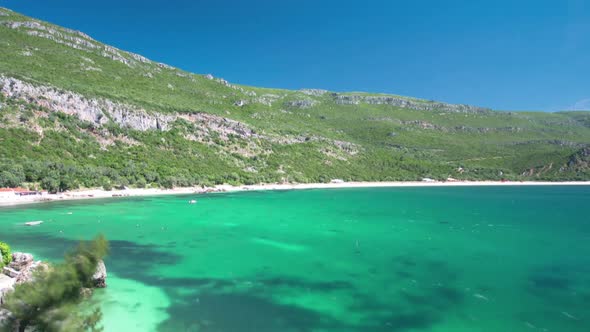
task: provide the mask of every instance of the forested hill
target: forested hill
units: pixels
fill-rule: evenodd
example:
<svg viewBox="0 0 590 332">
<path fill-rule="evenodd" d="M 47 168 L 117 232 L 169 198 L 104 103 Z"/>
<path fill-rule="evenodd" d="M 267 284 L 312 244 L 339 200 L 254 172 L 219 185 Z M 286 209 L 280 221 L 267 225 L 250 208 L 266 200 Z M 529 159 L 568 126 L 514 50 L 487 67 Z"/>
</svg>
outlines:
<svg viewBox="0 0 590 332">
<path fill-rule="evenodd" d="M 288 90 L 260 88 L 233 84 L 211 75 L 194 74 L 100 43 L 84 33 L 63 28 L 0 8 L 0 187 L 34 183 L 51 190 L 101 186 L 141 186 L 151 185 L 176 186 L 273 182 L 319 182 L 334 179 L 375 181 L 384 180 L 415 180 L 425 177 L 440 179 L 584 180 L 590 180 L 590 112 L 501 112 L 473 106 L 459 105 L 392 95 L 365 93 L 339 93 L 316 89 Z"/>
</svg>

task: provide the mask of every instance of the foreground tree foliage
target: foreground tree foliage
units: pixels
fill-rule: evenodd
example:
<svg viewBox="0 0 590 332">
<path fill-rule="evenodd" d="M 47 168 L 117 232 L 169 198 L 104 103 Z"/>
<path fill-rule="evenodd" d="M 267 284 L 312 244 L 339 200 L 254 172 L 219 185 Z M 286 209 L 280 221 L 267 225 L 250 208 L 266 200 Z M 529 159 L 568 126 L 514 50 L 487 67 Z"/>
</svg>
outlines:
<svg viewBox="0 0 590 332">
<path fill-rule="evenodd" d="M 47 269 L 39 269 L 35 272 L 34 281 L 18 285 L 15 290 L 8 297 L 4 306 L 7 310 L 11 311 L 15 319 L 12 325 L 7 327 L 7 331 L 40 331 L 44 332 L 63 331 L 101 331 L 102 329 L 98 324 L 102 315 L 99 308 L 92 308 L 86 303 L 81 305 L 87 293 L 85 289 L 93 287 L 92 278 L 98 263 L 108 253 L 109 247 L 108 242 L 102 235 L 89 242 L 81 242 L 76 249 L 66 254 L 64 263 L 53 265 Z"/>
<path fill-rule="evenodd" d="M 10 246 L 7 243 L 0 241 L 0 269 L 4 266 L 9 264 L 11 260 L 12 259 Z"/>
</svg>

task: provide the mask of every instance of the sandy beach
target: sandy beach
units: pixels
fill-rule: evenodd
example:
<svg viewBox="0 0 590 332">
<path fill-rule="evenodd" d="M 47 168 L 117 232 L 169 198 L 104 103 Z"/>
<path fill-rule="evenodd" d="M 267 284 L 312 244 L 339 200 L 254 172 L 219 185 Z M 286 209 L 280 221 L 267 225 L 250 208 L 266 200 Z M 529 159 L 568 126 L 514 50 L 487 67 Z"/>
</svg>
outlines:
<svg viewBox="0 0 590 332">
<path fill-rule="evenodd" d="M 409 181 L 407 182 L 350 182 L 328 183 L 282 184 L 266 184 L 235 186 L 227 185 L 218 185 L 214 187 L 188 187 L 169 189 L 149 188 L 143 189 L 135 188 L 107 191 L 100 189 L 77 190 L 54 194 L 44 193 L 40 195 L 26 196 L 19 196 L 13 193 L 1 193 L 0 198 L 0 206 L 9 206 L 25 204 L 59 201 L 110 198 L 133 197 L 164 195 L 201 194 L 220 192 L 254 191 L 265 190 L 291 190 L 314 189 L 356 188 L 371 187 L 438 187 L 461 186 L 569 186 L 590 185 L 590 181 L 584 182 L 531 182 L 468 181 L 438 182 Z"/>
</svg>

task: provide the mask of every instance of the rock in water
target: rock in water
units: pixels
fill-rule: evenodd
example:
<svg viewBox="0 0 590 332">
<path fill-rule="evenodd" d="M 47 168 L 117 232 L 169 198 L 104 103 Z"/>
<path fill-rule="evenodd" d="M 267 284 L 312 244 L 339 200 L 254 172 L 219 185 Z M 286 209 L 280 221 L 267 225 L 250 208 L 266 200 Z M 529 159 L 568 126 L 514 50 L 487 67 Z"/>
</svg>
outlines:
<svg viewBox="0 0 590 332">
<path fill-rule="evenodd" d="M 97 269 L 92 278 L 93 283 L 95 288 L 104 288 L 107 286 L 106 283 L 107 274 L 106 267 L 103 260 L 100 260 L 97 265 Z"/>
</svg>

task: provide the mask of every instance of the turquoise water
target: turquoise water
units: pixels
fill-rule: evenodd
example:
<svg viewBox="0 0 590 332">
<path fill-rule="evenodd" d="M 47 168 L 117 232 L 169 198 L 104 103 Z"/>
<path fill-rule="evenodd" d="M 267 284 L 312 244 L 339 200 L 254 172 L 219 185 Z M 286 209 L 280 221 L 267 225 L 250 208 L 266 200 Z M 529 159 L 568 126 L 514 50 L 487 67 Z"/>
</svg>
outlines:
<svg viewBox="0 0 590 332">
<path fill-rule="evenodd" d="M 286 331 L 585 331 L 590 331 L 590 187 L 555 187 L 386 188 L 259 192 L 116 199 L 47 204 L 0 209 L 0 239 L 11 243 L 14 249 L 32 252 L 39 258 L 57 260 L 80 239 L 88 239 L 103 232 L 111 242 L 112 252 L 106 263 L 109 271 L 108 288 L 97 292 L 96 296 L 103 305 L 105 331 Z M 40 227 L 24 227 L 22 223 L 33 220 L 45 220 Z M 187 204 L 190 199 L 198 199 L 198 204 Z"/>
</svg>

